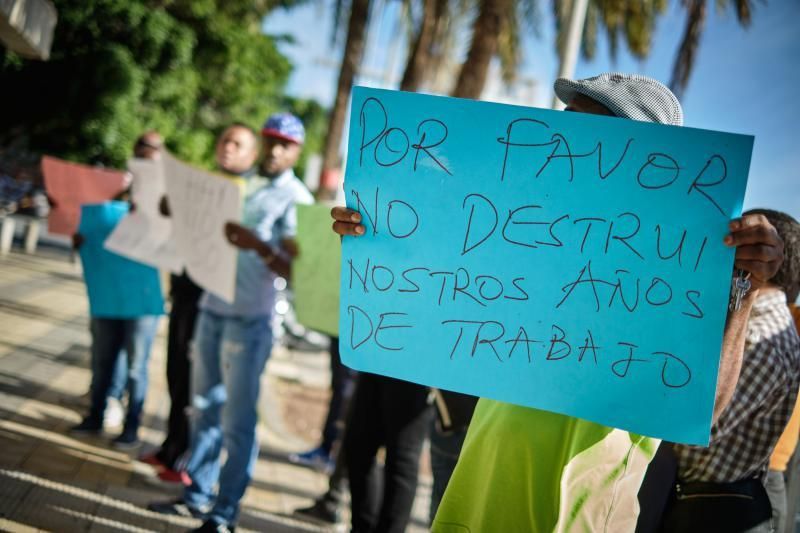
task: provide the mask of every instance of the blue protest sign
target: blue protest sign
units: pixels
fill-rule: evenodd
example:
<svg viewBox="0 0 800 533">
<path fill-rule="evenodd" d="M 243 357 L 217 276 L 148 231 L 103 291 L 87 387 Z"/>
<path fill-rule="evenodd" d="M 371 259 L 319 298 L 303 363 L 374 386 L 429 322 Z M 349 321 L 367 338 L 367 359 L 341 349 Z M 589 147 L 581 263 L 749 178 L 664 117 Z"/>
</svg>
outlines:
<svg viewBox="0 0 800 533">
<path fill-rule="evenodd" d="M 723 242 L 729 220 L 740 215 L 753 143 L 753 137 L 606 117 L 360 88 L 353 93 L 345 188 L 348 206 L 362 213 L 367 235 L 343 240 L 340 323 L 342 358 L 348 366 L 432 386 L 557 412 L 672 441 L 699 444 L 708 442 L 734 254 Z"/>
<path fill-rule="evenodd" d="M 128 259 L 107 250 L 103 246 L 106 239 L 118 223 L 128 213 L 128 203 L 115 201 L 98 204 L 82 205 L 79 231 L 84 240 L 79 249 L 89 300 L 91 317 L 114 318 L 133 318 L 145 315 L 159 315 L 163 313 L 164 303 L 157 269 Z"/>
</svg>

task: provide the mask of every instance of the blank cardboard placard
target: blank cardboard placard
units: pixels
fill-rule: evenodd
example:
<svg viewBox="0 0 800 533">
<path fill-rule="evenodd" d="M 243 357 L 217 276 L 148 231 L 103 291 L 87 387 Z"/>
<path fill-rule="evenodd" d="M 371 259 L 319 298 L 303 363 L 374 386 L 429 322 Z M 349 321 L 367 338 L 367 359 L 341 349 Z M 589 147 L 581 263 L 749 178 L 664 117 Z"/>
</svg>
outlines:
<svg viewBox="0 0 800 533">
<path fill-rule="evenodd" d="M 330 208 L 319 205 L 297 205 L 298 230 L 297 239 L 300 254 L 292 263 L 292 283 L 294 295 L 294 303 L 298 321 L 306 327 L 334 336 L 338 336 L 339 319 L 339 286 L 341 258 L 341 247 L 340 238 L 331 231 Z"/>
<path fill-rule="evenodd" d="M 132 201 L 136 207 L 135 211 L 123 218 L 105 242 L 105 246 L 108 250 L 145 264 L 179 273 L 183 267 L 183 262 L 178 253 L 176 244 L 173 238 L 172 222 L 170 218 L 162 215 L 159 210 L 159 202 L 166 192 L 162 163 L 156 160 L 132 159 L 127 165 L 133 177 L 132 190 Z"/>
<path fill-rule="evenodd" d="M 41 163 L 45 186 L 48 195 L 55 204 L 51 209 L 48 218 L 48 232 L 70 236 L 77 232 L 81 209 L 81 205 L 99 203 L 113 198 L 126 188 L 129 180 L 125 172 L 112 169 L 93 167 L 71 162 L 48 156 L 44 156 Z"/>
<path fill-rule="evenodd" d="M 225 222 L 240 220 L 240 190 L 236 182 L 182 163 L 168 154 L 163 154 L 162 160 L 167 194 L 171 211 L 173 238 L 179 254 L 190 277 L 200 286 L 229 303 L 234 302 L 236 282 L 237 249 L 228 242 L 224 234 Z"/>
</svg>

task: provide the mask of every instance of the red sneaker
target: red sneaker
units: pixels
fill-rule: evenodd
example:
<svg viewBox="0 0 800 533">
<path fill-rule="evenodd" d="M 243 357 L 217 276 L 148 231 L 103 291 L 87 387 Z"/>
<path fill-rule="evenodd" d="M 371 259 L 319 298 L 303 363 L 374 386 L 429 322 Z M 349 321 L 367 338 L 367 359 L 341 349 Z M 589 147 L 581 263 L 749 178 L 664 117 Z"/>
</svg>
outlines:
<svg viewBox="0 0 800 533">
<path fill-rule="evenodd" d="M 140 456 L 138 460 L 143 463 L 148 464 L 157 468 L 165 468 L 165 466 L 162 462 L 157 456 L 157 453 L 152 453 L 146 455 Z"/>
<path fill-rule="evenodd" d="M 163 481 L 171 483 L 179 483 L 188 486 L 192 483 L 190 478 L 185 471 L 179 471 L 171 469 L 165 467 L 158 471 L 157 476 Z"/>
</svg>

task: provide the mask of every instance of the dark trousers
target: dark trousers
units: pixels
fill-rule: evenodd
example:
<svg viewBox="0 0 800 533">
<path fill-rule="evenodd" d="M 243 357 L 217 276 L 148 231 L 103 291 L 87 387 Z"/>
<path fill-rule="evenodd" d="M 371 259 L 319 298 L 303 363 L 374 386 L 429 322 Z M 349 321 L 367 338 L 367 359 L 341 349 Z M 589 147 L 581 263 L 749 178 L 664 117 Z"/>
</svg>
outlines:
<svg viewBox="0 0 800 533">
<path fill-rule="evenodd" d="M 346 456 L 352 504 L 352 533 L 378 532 L 383 533 L 402 532 L 406 529 L 416 493 L 419 461 L 424 440 L 427 435 L 432 411 L 427 402 L 428 389 L 422 386 L 378 375 L 360 373 L 344 440 L 344 452 Z M 377 452 L 382 445 L 386 450 L 382 491 L 377 485 L 378 476 L 372 475 Z"/>
<path fill-rule="evenodd" d="M 202 290 L 185 273 L 179 276 L 172 275 L 170 292 L 172 303 L 168 333 L 166 376 L 171 403 L 167 427 L 167 435 L 157 454 L 158 459 L 170 468 L 177 469 L 179 462 L 189 446 L 189 425 L 187 411 L 190 400 L 190 381 L 191 377 L 190 358 L 190 348 L 198 310 L 198 305 Z"/>
<path fill-rule="evenodd" d="M 331 376 L 331 388 L 332 394 L 330 399 L 328 413 L 323 427 L 321 447 L 329 456 L 335 444 L 339 439 L 341 435 L 348 403 L 353 393 L 355 386 L 355 377 L 357 372 L 343 365 L 340 357 L 338 337 L 333 337 L 331 341 L 330 352 Z"/>
</svg>

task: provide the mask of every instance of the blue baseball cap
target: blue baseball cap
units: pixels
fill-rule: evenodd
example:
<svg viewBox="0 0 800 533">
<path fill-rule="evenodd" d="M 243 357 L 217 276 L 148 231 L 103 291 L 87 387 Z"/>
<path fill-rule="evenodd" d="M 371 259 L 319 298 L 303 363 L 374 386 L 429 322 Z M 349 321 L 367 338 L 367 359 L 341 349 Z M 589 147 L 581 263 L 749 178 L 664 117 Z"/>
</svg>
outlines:
<svg viewBox="0 0 800 533">
<path fill-rule="evenodd" d="M 278 138 L 299 144 L 303 144 L 305 137 L 305 130 L 303 125 L 299 118 L 290 113 L 275 113 L 268 118 L 261 131 L 262 136 Z"/>
</svg>

